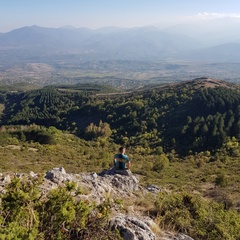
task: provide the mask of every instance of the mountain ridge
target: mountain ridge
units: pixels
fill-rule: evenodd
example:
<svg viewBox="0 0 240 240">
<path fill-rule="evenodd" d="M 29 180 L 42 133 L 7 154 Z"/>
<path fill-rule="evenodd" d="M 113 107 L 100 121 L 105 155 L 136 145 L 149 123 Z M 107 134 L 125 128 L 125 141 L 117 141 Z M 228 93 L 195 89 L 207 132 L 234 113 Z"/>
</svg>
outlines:
<svg viewBox="0 0 240 240">
<path fill-rule="evenodd" d="M 24 27 L 0 34 L 1 51 L 14 47 L 15 51 L 25 49 L 27 53 L 22 56 L 32 53 L 33 57 L 41 51 L 40 55 L 44 60 L 44 56 L 55 53 L 66 53 L 74 51 L 80 55 L 83 60 L 121 60 L 153 60 L 174 59 L 176 55 L 184 61 L 184 52 L 187 53 L 190 51 L 188 58 L 195 60 L 202 60 L 200 52 L 193 53 L 199 48 L 201 53 L 205 48 L 207 53 L 211 48 L 203 43 L 202 39 L 189 36 L 187 32 L 179 32 L 177 33 L 154 27 L 124 28 L 111 27 L 93 30 L 85 28 L 45 28 L 34 25 L 29 27 Z M 238 55 L 231 51 L 227 59 L 220 59 L 216 53 L 212 53 L 213 60 L 223 61 L 231 59 L 232 54 L 237 62 L 239 59 Z M 217 52 L 221 52 L 220 44 Z M 194 53 L 193 59 L 189 57 Z M 86 52 L 85 56 L 80 52 Z M 239 37 L 236 41 L 238 44 Z M 213 49 L 215 47 L 212 43 Z M 227 44 L 228 42 L 222 43 Z"/>
</svg>

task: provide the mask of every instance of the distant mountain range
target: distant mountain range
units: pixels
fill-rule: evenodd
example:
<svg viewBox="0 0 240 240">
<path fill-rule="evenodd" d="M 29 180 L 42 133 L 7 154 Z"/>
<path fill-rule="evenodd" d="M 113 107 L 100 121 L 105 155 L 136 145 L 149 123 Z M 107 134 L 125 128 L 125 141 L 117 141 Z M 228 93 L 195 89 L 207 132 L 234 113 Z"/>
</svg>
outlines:
<svg viewBox="0 0 240 240">
<path fill-rule="evenodd" d="M 75 62 L 98 61 L 118 60 L 157 61 L 167 60 L 196 61 L 229 62 L 240 62 L 240 32 L 238 31 L 240 24 L 238 20 L 224 25 L 221 21 L 219 22 L 211 22 L 212 28 L 206 28 L 205 25 L 184 25 L 163 29 L 152 27 L 128 28 L 121 28 L 111 27 L 94 30 L 83 28 L 75 28 L 67 26 L 62 28 L 46 28 L 37 26 L 25 27 L 5 33 L 0 33 L 0 60 L 2 64 L 25 62 L 33 62 L 56 63 L 60 61 Z"/>
</svg>

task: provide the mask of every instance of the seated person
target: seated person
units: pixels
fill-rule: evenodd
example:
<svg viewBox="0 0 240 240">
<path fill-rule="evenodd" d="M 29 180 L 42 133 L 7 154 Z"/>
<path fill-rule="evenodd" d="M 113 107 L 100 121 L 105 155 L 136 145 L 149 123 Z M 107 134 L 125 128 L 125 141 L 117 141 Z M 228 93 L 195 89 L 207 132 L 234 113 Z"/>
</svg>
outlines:
<svg viewBox="0 0 240 240">
<path fill-rule="evenodd" d="M 130 161 L 128 157 L 125 153 L 126 152 L 126 148 L 122 147 L 119 148 L 119 153 L 117 154 L 115 154 L 114 159 L 114 169 L 117 170 L 130 170 Z"/>
</svg>

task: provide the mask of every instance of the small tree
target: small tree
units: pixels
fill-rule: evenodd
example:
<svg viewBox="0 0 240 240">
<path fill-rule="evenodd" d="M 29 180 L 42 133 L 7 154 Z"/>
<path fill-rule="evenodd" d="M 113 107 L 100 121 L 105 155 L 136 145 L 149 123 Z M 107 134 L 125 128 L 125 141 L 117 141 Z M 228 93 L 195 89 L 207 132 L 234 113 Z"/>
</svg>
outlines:
<svg viewBox="0 0 240 240">
<path fill-rule="evenodd" d="M 226 175 L 224 173 L 220 173 L 216 178 L 215 180 L 215 184 L 216 186 L 225 187 L 227 186 L 227 182 Z"/>
<path fill-rule="evenodd" d="M 112 131 L 109 124 L 107 123 L 105 123 L 100 120 L 99 125 L 96 125 L 92 123 L 86 128 L 85 133 L 85 138 L 88 140 L 97 139 L 95 138 L 101 137 L 105 137 L 105 138 L 109 137 L 112 133 Z"/>
<path fill-rule="evenodd" d="M 155 159 L 152 170 L 158 172 L 160 172 L 165 168 L 169 166 L 169 160 L 165 154 L 160 154 L 162 155 L 157 156 Z"/>
</svg>

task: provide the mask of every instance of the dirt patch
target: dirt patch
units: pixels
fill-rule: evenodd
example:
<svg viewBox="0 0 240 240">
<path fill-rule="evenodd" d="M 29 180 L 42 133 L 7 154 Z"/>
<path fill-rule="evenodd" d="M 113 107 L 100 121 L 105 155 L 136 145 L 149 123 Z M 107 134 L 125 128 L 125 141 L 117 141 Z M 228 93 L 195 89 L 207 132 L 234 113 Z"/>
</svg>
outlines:
<svg viewBox="0 0 240 240">
<path fill-rule="evenodd" d="M 39 150 L 36 148 L 28 148 L 29 151 L 37 152 Z"/>
<path fill-rule="evenodd" d="M 4 148 L 16 150 L 21 150 L 22 147 L 17 145 L 8 145 L 4 147 L 2 146 L 0 146 L 0 148 Z M 39 150 L 36 148 L 29 147 L 31 148 L 26 148 L 30 151 L 36 152 Z"/>
<path fill-rule="evenodd" d="M 21 146 L 15 145 L 8 145 L 3 148 L 5 148 L 17 150 L 21 150 Z"/>
</svg>

